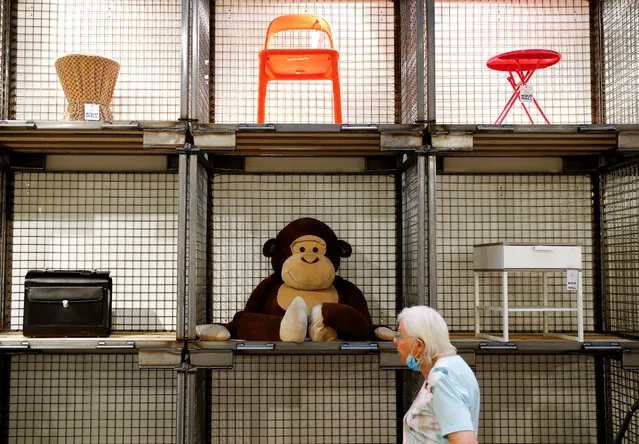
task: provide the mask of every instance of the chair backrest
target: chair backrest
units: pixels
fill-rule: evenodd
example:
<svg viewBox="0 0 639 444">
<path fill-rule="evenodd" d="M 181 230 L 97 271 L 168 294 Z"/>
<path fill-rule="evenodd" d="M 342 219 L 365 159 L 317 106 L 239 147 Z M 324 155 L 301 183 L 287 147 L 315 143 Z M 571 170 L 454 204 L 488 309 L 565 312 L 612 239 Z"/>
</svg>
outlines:
<svg viewBox="0 0 639 444">
<path fill-rule="evenodd" d="M 328 38 L 330 43 L 330 47 L 334 49 L 334 44 L 331 29 L 327 20 L 319 15 L 305 14 L 294 14 L 290 15 L 279 16 L 270 22 L 267 32 L 264 49 L 268 49 L 272 37 L 279 32 L 295 30 L 300 30 L 319 31 L 325 33 Z"/>
</svg>

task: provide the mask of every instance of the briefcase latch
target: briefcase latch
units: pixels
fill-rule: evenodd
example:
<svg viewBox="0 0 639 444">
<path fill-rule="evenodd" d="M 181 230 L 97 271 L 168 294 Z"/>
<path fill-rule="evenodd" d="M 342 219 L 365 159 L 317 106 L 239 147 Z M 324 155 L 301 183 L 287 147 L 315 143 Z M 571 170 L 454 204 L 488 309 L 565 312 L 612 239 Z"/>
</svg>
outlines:
<svg viewBox="0 0 639 444">
<path fill-rule="evenodd" d="M 62 300 L 62 304 L 65 309 L 69 307 L 69 301 L 67 300 Z"/>
</svg>

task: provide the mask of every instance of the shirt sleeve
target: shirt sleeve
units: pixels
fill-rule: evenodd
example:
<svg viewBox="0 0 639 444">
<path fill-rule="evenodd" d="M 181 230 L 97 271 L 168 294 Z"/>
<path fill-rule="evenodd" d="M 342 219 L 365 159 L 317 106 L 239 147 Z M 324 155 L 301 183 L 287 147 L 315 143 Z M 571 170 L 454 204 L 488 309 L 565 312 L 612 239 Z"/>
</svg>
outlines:
<svg viewBox="0 0 639 444">
<path fill-rule="evenodd" d="M 471 416 L 468 399 L 468 395 L 464 389 L 453 382 L 449 375 L 445 375 L 440 378 L 432 389 L 433 397 L 432 406 L 434 414 L 441 428 L 441 435 L 445 436 L 451 433 L 469 430 L 474 432 L 474 428 Z"/>
</svg>

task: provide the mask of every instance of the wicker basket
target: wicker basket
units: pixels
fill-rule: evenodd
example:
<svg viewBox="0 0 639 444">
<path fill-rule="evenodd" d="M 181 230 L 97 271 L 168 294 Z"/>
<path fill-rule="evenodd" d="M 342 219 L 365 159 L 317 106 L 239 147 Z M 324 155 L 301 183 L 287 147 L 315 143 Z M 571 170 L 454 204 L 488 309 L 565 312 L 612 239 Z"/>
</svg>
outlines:
<svg viewBox="0 0 639 444">
<path fill-rule="evenodd" d="M 98 104 L 100 111 L 100 120 L 109 121 L 113 119 L 110 109 L 110 105 L 120 67 L 116 61 L 99 56 L 72 54 L 58 58 L 55 63 L 56 70 L 65 95 L 69 103 L 63 116 L 63 120 L 84 120 L 84 104 Z"/>
</svg>

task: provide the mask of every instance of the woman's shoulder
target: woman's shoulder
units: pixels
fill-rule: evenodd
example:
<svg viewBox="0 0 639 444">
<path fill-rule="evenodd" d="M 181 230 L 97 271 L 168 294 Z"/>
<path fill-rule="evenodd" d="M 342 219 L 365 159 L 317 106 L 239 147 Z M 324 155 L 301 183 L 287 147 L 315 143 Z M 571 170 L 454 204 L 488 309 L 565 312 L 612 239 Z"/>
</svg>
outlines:
<svg viewBox="0 0 639 444">
<path fill-rule="evenodd" d="M 439 381 L 443 378 L 451 383 L 458 384 L 462 383 L 469 378 L 475 379 L 474 374 L 466 362 L 458 355 L 439 358 L 434 364 L 428 377 L 428 382 L 431 387 L 436 386 Z"/>
</svg>

